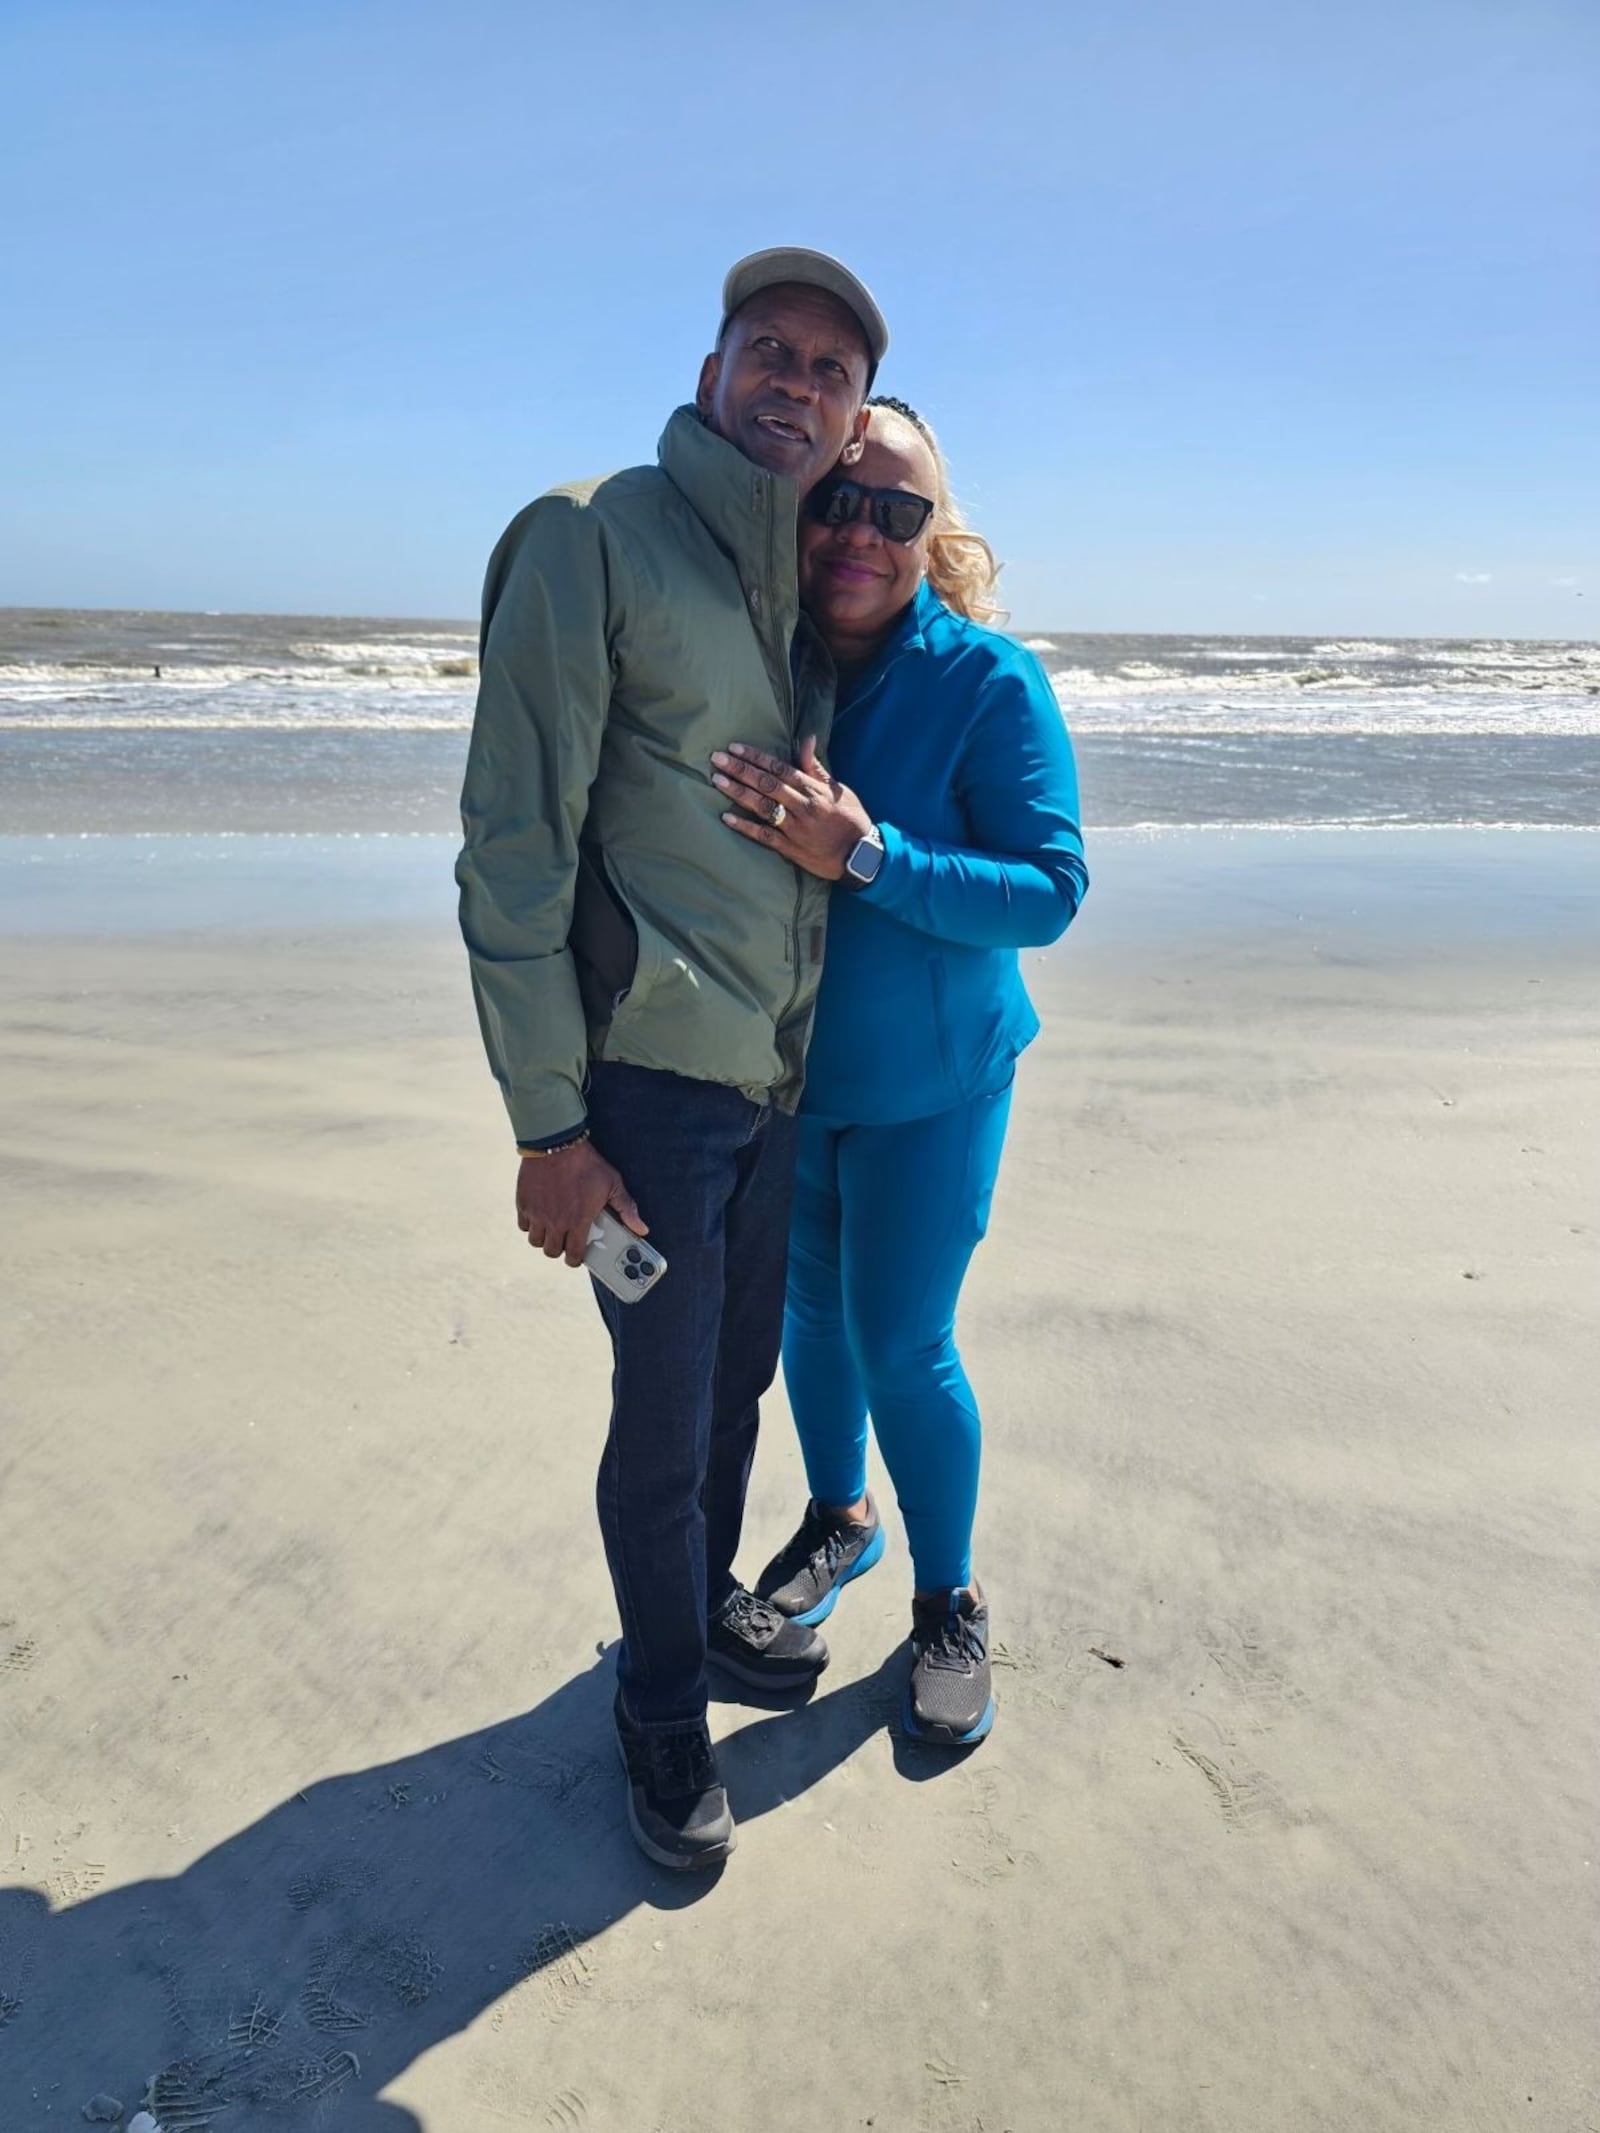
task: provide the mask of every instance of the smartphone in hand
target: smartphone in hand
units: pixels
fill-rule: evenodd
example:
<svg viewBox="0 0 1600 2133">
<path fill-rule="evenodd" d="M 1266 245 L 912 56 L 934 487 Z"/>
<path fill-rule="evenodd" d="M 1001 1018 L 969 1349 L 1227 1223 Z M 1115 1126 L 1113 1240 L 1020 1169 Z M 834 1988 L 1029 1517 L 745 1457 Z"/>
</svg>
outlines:
<svg viewBox="0 0 1600 2133">
<path fill-rule="evenodd" d="M 661 1254 L 622 1223 L 609 1208 L 604 1209 L 590 1230 L 590 1241 L 582 1262 L 592 1275 L 623 1302 L 634 1303 L 655 1286 L 667 1271 L 667 1262 Z"/>
</svg>

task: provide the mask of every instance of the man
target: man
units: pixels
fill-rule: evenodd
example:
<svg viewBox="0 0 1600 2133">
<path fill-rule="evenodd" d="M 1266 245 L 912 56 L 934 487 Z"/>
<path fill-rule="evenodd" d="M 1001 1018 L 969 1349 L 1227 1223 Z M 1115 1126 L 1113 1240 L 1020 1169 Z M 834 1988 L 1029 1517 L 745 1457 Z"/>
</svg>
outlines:
<svg viewBox="0 0 1600 2133">
<path fill-rule="evenodd" d="M 670 417 L 655 466 L 549 492 L 516 518 L 492 556 L 485 586 L 480 691 L 464 789 L 461 916 L 485 1043 L 521 1153 L 516 1212 L 531 1245 L 576 1267 L 606 1207 L 667 1259 L 667 1275 L 626 1306 L 595 1284 L 614 1350 L 613 1407 L 596 1496 L 622 1627 L 615 1712 L 635 1837 L 649 1857 L 673 1868 L 719 1865 L 735 1833 L 706 1727 L 706 1661 L 763 1690 L 808 1688 L 828 1661 L 822 1641 L 754 1597 L 732 1578 L 761 1399 L 779 1355 L 797 1099 L 822 950 L 826 885 L 726 830 L 709 758 L 735 734 L 791 758 L 807 734 L 825 738 L 832 702 L 830 670 L 798 614 L 794 526 L 800 499 L 864 432 L 863 405 L 889 336 L 873 297 L 843 265 L 816 252 L 776 249 L 740 261 L 726 278 L 721 328 L 695 400 Z"/>
</svg>

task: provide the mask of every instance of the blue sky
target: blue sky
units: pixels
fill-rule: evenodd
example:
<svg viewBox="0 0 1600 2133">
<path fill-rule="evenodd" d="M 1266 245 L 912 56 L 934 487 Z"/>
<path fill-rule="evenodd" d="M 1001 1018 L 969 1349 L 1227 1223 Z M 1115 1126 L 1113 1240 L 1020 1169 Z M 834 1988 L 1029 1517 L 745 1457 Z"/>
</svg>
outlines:
<svg viewBox="0 0 1600 2133">
<path fill-rule="evenodd" d="M 647 457 L 713 335 L 721 273 L 745 249 L 808 241 L 844 255 L 879 293 L 896 340 L 882 380 L 935 420 L 971 514 L 1008 561 L 1005 585 L 1020 628 L 1594 635 L 1600 603 L 1599 9 L 1592 0 L 1071 0 L 980 8 L 937 0 L 818 10 L 387 0 L 1 2 L 0 269 L 14 328 L 0 342 L 0 603 L 469 615 L 499 526 L 542 486 Z"/>
</svg>

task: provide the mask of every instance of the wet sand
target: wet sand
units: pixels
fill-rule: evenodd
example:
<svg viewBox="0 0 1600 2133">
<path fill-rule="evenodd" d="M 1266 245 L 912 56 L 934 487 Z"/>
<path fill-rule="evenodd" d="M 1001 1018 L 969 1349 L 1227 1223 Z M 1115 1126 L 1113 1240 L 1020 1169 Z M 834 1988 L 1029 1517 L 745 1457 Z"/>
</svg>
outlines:
<svg viewBox="0 0 1600 2133">
<path fill-rule="evenodd" d="M 901 1535 L 827 1625 L 834 1662 L 809 1708 L 713 1707 L 741 1843 L 724 1876 L 685 1887 L 641 1861 L 623 1828 L 608 1713 L 613 1610 L 591 1511 L 607 1356 L 585 1286 L 531 1258 L 510 1222 L 511 1171 L 433 851 L 237 848 L 249 880 L 188 847 L 0 852 L 0 1293 L 0 2127 L 71 2126 L 100 2091 L 134 2111 L 154 2075 L 165 2126 L 701 2133 L 873 2126 L 902 2133 L 1415 2133 L 1419 2127 L 1574 2133 L 1593 2071 L 1592 1886 L 1596 941 L 1576 890 L 1594 840 L 1488 838 L 1403 848 L 1363 838 L 1106 840 L 1081 930 L 1027 968 L 1047 1029 L 1025 1064 L 994 1225 L 969 1287 L 962 1339 L 988 1424 L 978 1561 L 994 1607 L 1001 1714 L 990 1743 L 952 1762 L 895 1739 L 910 1577 Z M 753 1575 L 804 1494 L 780 1390 L 769 1404 L 742 1566 Z"/>
</svg>

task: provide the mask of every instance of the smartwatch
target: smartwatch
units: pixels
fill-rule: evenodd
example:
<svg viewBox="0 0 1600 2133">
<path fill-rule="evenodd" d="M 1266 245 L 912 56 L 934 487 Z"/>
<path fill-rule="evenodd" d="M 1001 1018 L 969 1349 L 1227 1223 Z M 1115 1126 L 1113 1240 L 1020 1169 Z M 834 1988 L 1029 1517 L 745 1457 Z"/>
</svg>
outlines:
<svg viewBox="0 0 1600 2133">
<path fill-rule="evenodd" d="M 846 859 L 841 881 L 843 886 L 856 890 L 866 887 L 876 879 L 885 857 L 885 848 L 879 831 L 875 825 L 858 841 Z"/>
</svg>

